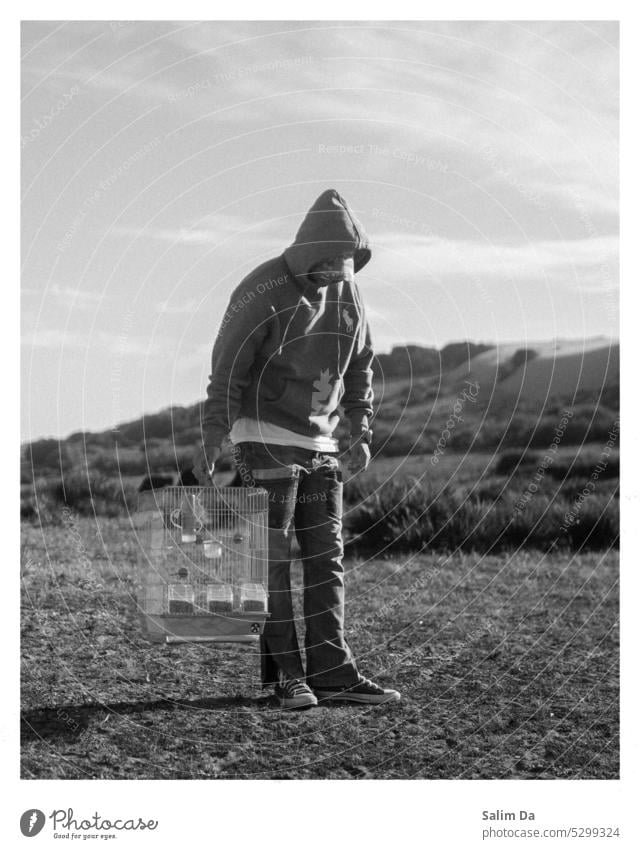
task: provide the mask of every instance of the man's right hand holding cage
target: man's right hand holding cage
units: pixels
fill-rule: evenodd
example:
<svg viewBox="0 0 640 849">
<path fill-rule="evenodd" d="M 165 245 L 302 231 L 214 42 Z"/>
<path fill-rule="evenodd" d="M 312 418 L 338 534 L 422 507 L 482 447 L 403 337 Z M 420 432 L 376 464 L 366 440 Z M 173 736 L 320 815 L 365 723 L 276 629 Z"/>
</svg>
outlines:
<svg viewBox="0 0 640 849">
<path fill-rule="evenodd" d="M 221 453 L 221 448 L 218 446 L 208 445 L 204 443 L 197 448 L 194 458 L 193 472 L 198 481 L 201 486 L 213 486 L 213 476 L 215 464 Z"/>
</svg>

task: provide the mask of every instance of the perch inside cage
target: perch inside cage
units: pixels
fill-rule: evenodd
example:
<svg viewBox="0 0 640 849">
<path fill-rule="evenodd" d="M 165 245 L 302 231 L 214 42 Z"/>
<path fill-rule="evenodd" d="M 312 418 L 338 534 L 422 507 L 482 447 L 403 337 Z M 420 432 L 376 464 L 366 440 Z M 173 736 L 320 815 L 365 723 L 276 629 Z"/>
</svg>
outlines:
<svg viewBox="0 0 640 849">
<path fill-rule="evenodd" d="M 139 604 L 146 633 L 152 641 L 256 642 L 263 631 L 268 612 L 268 495 L 265 489 L 241 487 L 167 487 L 162 489 L 140 493 L 136 525 L 139 556 Z"/>
</svg>

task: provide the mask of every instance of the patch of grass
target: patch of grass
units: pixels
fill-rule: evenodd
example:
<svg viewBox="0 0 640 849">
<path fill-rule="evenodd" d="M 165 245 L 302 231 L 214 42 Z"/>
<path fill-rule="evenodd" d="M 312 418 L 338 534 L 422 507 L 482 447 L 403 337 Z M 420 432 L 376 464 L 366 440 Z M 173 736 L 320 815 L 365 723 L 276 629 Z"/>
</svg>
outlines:
<svg viewBox="0 0 640 849">
<path fill-rule="evenodd" d="M 467 551 L 488 552 L 517 547 L 547 548 L 556 546 L 584 550 L 604 550 L 617 545 L 619 534 L 619 504 L 610 491 L 588 492 L 586 497 L 557 490 L 536 490 L 535 497 L 525 499 L 522 489 L 507 489 L 505 483 L 493 500 L 483 487 L 456 490 L 449 486 L 438 488 L 419 479 L 390 481 L 375 489 L 349 510 L 345 517 L 351 551 L 363 553 L 418 551 L 427 548 L 433 551 Z"/>
<path fill-rule="evenodd" d="M 359 552 L 439 550 L 493 551 L 514 546 L 545 547 L 552 545 L 577 549 L 604 549 L 617 544 L 619 521 L 617 473 L 619 468 L 618 452 L 613 451 L 593 488 L 588 480 L 602 455 L 596 446 L 587 446 L 580 452 L 562 449 L 540 474 L 542 453 L 533 451 L 508 451 L 497 456 L 488 452 L 444 453 L 434 466 L 432 454 L 394 458 L 376 456 L 367 473 L 346 479 L 344 490 L 345 511 L 344 522 L 348 543 Z M 42 478 L 21 487 L 21 518 L 39 523 L 59 522 L 65 506 L 82 515 L 125 516 L 136 510 L 138 478 L 112 477 L 85 471 L 71 473 L 62 478 Z"/>
<path fill-rule="evenodd" d="M 582 449 L 562 449 L 554 453 L 546 451 L 510 449 L 501 453 L 495 464 L 494 471 L 496 475 L 511 475 L 517 471 L 526 471 L 530 473 L 538 466 L 544 464 L 545 474 L 557 480 L 567 480 L 577 478 L 587 478 L 598 468 L 598 480 L 610 480 L 619 478 L 619 451 L 615 448 L 604 455 L 601 448 L 597 445 L 586 444 Z"/>
<path fill-rule="evenodd" d="M 122 516 L 130 513 L 136 509 L 137 501 L 137 479 L 112 477 L 96 473 L 77 471 L 61 477 L 39 478 L 34 483 L 21 486 L 21 517 L 40 523 L 58 522 L 65 507 L 73 510 L 82 515 Z"/>
<path fill-rule="evenodd" d="M 610 779 L 618 777 L 618 553 L 511 552 L 490 556 L 428 553 L 347 561 L 347 637 L 363 673 L 401 689 L 403 700 L 398 706 L 321 708 L 302 713 L 281 712 L 260 689 L 258 654 L 254 648 L 151 645 L 141 633 L 136 606 L 136 540 L 127 520 L 76 516 L 73 526 L 23 526 L 22 697 L 22 777 L 26 779 L 240 779 L 245 778 Z M 296 615 L 301 616 L 301 570 L 294 564 L 293 587 Z"/>
</svg>

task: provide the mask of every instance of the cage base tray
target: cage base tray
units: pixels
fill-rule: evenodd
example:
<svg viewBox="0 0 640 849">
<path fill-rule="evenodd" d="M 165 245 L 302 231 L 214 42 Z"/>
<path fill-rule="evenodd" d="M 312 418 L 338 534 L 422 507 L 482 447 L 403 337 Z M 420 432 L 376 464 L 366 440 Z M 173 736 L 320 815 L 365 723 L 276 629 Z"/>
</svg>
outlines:
<svg viewBox="0 0 640 849">
<path fill-rule="evenodd" d="M 246 613 L 237 612 L 230 616 L 215 614 L 180 616 L 165 614 L 141 614 L 148 639 L 152 642 L 167 643 L 185 642 L 242 643 L 254 643 L 259 641 L 269 614 L 264 612 Z"/>
</svg>

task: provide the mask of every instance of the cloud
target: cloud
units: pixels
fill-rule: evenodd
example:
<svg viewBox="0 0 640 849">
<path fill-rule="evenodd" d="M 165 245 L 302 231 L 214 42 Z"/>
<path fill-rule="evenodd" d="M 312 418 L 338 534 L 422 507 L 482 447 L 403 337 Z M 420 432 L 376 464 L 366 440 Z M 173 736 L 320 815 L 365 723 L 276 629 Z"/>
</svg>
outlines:
<svg viewBox="0 0 640 849">
<path fill-rule="evenodd" d="M 220 232 L 212 229 L 203 229 L 199 228 L 191 229 L 185 227 L 173 228 L 151 227 L 139 229 L 130 228 L 121 232 L 131 235 L 149 238 L 173 244 L 212 245 L 217 243 L 220 239 Z"/>
<path fill-rule="evenodd" d="M 115 356 L 159 356 L 167 353 L 166 345 L 160 339 L 154 340 L 147 336 L 136 336 L 110 333 L 106 331 L 94 331 L 90 333 L 73 330 L 53 328 L 45 328 L 22 334 L 21 345 L 28 349 L 59 351 L 60 352 L 83 350 L 87 352 L 104 351 Z"/>
<path fill-rule="evenodd" d="M 174 245 L 209 246 L 220 247 L 236 238 L 250 237 L 253 245 L 258 245 L 263 242 L 267 246 L 272 246 L 283 238 L 283 216 L 279 215 L 265 219 L 251 220 L 251 211 L 246 214 L 218 213 L 203 216 L 190 226 L 169 227 L 150 225 L 143 227 L 113 227 L 111 234 L 130 236 L 143 239 L 150 239 Z"/>
<path fill-rule="evenodd" d="M 384 268 L 394 269 L 386 273 L 392 280 L 400 265 L 405 273 L 427 275 L 437 279 L 473 275 L 481 278 L 486 286 L 495 283 L 504 284 L 505 280 L 516 282 L 533 279 L 539 281 L 541 285 L 558 283 L 585 290 L 595 288 L 604 291 L 617 288 L 618 239 L 614 236 L 598 237 L 592 239 L 524 242 L 520 244 L 493 244 L 478 241 L 445 239 L 424 235 L 391 232 L 379 235 L 375 242 L 379 276 L 385 276 Z"/>
<path fill-rule="evenodd" d="M 180 302 L 176 302 L 172 303 L 167 300 L 161 301 L 156 304 L 155 309 L 158 313 L 165 315 L 172 315 L 193 314 L 201 305 L 201 299 L 190 298 Z"/>
<path fill-rule="evenodd" d="M 74 310 L 83 309 L 89 309 L 95 305 L 103 303 L 109 296 L 105 293 L 74 289 L 74 287 L 64 286 L 54 283 L 43 290 L 27 287 L 22 288 L 22 294 L 29 297 L 46 297 L 54 300 L 57 305 L 73 308 Z"/>
<path fill-rule="evenodd" d="M 71 23 L 47 42 L 60 66 L 44 85 L 83 80 L 97 91 L 102 89 L 124 103 L 130 97 L 163 106 L 162 113 L 176 139 L 193 139 L 223 125 L 237 131 L 259 127 L 259 134 L 281 124 L 306 128 L 306 139 L 332 137 L 341 124 L 347 137 L 363 132 L 372 144 L 400 144 L 409 150 L 429 148 L 471 180 L 490 186 L 505 180 L 503 173 L 561 204 L 564 185 L 571 184 L 609 210 L 616 210 L 616 159 L 610 154 L 617 141 L 617 51 L 597 35 L 600 28 L 611 38 L 610 28 L 593 22 L 589 29 L 578 22 L 285 22 L 148 23 L 111 30 L 108 24 Z M 58 62 L 104 29 L 104 35 L 91 48 L 98 56 L 80 53 L 69 63 Z M 492 169 L 478 152 L 483 147 L 493 150 L 496 164 Z M 393 171 L 394 162 L 372 162 L 373 170 Z M 206 232 L 184 236 L 195 244 L 208 242 Z M 44 63 L 37 68 L 43 77 L 50 72 Z"/>
</svg>

